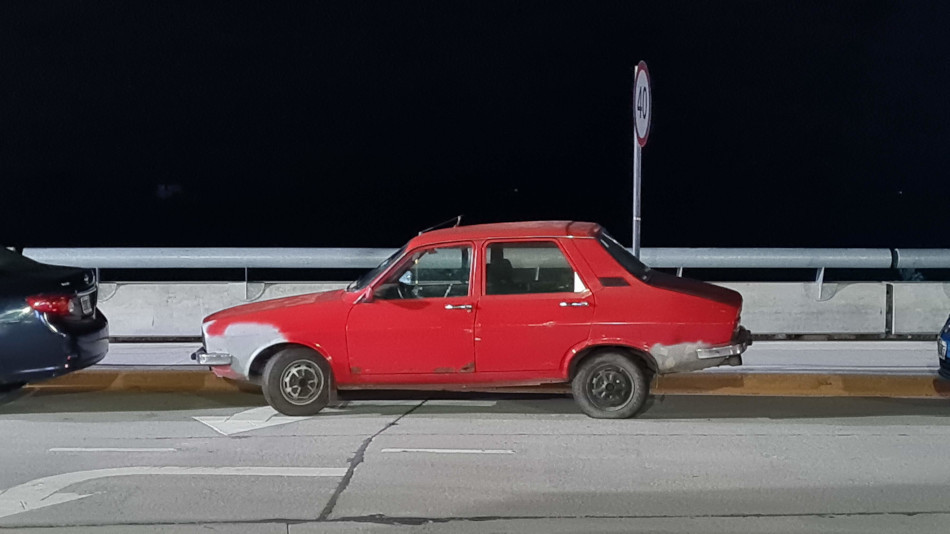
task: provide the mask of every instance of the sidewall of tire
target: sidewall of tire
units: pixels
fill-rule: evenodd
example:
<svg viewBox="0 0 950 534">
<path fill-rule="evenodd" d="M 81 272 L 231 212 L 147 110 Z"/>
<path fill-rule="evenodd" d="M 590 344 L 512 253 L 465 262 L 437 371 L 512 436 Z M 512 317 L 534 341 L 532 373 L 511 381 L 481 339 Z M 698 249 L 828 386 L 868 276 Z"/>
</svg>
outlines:
<svg viewBox="0 0 950 534">
<path fill-rule="evenodd" d="M 573 395 L 576 403 L 585 414 L 593 418 L 610 419 L 623 419 L 632 417 L 640 411 L 646 402 L 649 392 L 649 384 L 647 380 L 647 375 L 641 364 L 624 354 L 618 352 L 608 351 L 592 355 L 582 363 L 571 383 Z M 603 409 L 594 404 L 589 397 L 586 385 L 590 381 L 593 370 L 602 364 L 612 364 L 625 371 L 631 379 L 633 391 L 627 402 L 617 409 Z"/>
<path fill-rule="evenodd" d="M 331 397 L 330 393 L 333 386 L 333 380 L 331 370 L 325 359 L 318 354 L 306 348 L 292 348 L 280 351 L 269 360 L 265 366 L 261 381 L 263 394 L 269 405 L 282 414 L 292 416 L 305 416 L 314 415 L 327 406 Z M 323 388 L 313 401 L 302 405 L 294 404 L 285 399 L 281 391 L 281 375 L 287 366 L 301 359 L 307 359 L 319 366 L 324 375 Z"/>
</svg>

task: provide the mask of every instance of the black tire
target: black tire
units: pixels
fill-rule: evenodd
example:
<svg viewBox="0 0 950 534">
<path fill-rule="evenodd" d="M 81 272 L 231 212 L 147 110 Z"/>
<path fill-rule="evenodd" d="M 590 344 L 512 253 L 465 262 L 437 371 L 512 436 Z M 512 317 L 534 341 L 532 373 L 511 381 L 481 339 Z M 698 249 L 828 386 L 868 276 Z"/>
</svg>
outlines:
<svg viewBox="0 0 950 534">
<path fill-rule="evenodd" d="M 612 351 L 605 351 L 591 356 L 583 362 L 572 381 L 572 390 L 575 401 L 584 413 L 592 418 L 611 419 L 623 419 L 632 417 L 644 406 L 649 393 L 649 384 L 642 366 L 623 353 Z"/>
<path fill-rule="evenodd" d="M 282 414 L 292 416 L 308 416 L 316 414 L 328 404 L 333 383 L 330 367 L 320 355 L 306 348 L 289 348 L 279 352 L 270 359 L 265 366 L 262 378 L 262 388 L 264 396 L 269 405 Z"/>
</svg>

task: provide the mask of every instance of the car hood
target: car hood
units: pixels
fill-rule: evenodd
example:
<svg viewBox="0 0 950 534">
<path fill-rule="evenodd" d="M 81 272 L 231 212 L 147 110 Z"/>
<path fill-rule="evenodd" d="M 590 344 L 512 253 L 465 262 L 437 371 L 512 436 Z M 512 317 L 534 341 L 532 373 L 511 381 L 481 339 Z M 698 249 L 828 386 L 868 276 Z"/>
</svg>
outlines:
<svg viewBox="0 0 950 534">
<path fill-rule="evenodd" d="M 742 306 L 742 298 L 740 293 L 723 287 L 699 281 L 672 275 L 651 269 L 644 278 L 644 282 L 651 286 L 710 300 L 738 308 Z"/>
<path fill-rule="evenodd" d="M 260 314 L 265 314 L 272 311 L 293 307 L 314 305 L 322 302 L 339 301 L 343 293 L 343 289 L 330 291 L 287 297 L 240 305 L 222 310 L 206 317 L 203 322 L 229 320 L 251 318 Z"/>
</svg>

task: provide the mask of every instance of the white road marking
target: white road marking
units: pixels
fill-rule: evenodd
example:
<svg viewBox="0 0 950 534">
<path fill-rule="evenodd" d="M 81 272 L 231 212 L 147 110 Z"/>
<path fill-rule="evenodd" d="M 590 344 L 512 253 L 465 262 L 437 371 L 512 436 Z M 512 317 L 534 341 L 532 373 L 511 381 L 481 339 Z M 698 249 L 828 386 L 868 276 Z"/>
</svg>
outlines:
<svg viewBox="0 0 950 534">
<path fill-rule="evenodd" d="M 380 452 L 387 453 L 426 453 L 449 454 L 514 454 L 514 450 L 490 449 L 449 449 L 427 448 L 385 448 Z"/>
<path fill-rule="evenodd" d="M 52 448 L 47 451 L 50 452 L 128 452 L 139 453 L 162 452 L 175 452 L 178 450 L 174 448 L 107 448 Z"/>
<path fill-rule="evenodd" d="M 177 475 L 204 476 L 270 476 L 293 477 L 342 477 L 347 473 L 347 468 L 256 467 L 205 467 L 145 466 L 137 467 L 111 468 L 68 473 L 36 479 L 0 492 L 0 518 L 79 499 L 90 496 L 73 493 L 58 493 L 59 491 L 76 484 L 102 478 L 124 476 Z"/>
<path fill-rule="evenodd" d="M 208 426 L 220 434 L 227 436 L 268 427 L 292 423 L 311 418 L 309 417 L 293 417 L 279 415 L 271 406 L 264 406 L 243 411 L 231 416 L 212 416 L 194 417 L 194 419 Z"/>
</svg>

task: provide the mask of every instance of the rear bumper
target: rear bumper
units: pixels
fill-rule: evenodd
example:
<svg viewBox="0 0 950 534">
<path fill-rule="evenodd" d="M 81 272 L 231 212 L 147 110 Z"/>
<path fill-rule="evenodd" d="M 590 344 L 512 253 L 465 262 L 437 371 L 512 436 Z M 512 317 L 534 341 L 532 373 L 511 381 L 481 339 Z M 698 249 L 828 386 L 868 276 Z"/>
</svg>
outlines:
<svg viewBox="0 0 950 534">
<path fill-rule="evenodd" d="M 696 356 L 699 359 L 705 359 L 722 358 L 741 355 L 752 343 L 752 337 L 750 332 L 744 327 L 740 327 L 733 339 L 733 343 L 723 346 L 697 349 Z"/>
<path fill-rule="evenodd" d="M 943 334 L 938 338 L 937 347 L 939 368 L 938 373 L 940 377 L 950 380 L 950 358 L 948 358 L 948 339 Z"/>
<path fill-rule="evenodd" d="M 738 366 L 742 364 L 741 354 L 752 344 L 752 337 L 750 332 L 743 327 L 739 327 L 729 345 L 709 346 L 699 343 L 686 343 L 675 345 L 657 345 L 651 348 L 650 352 L 657 365 L 658 374 L 664 374 L 693 371 L 724 365 Z"/>
<path fill-rule="evenodd" d="M 52 378 L 91 366 L 101 361 L 107 354 L 109 347 L 109 332 L 108 321 L 102 313 L 98 311 L 94 322 L 82 325 L 81 331 L 73 331 L 68 328 L 61 328 L 55 331 L 49 330 L 42 336 L 46 341 L 38 340 L 34 345 L 36 351 L 19 361 L 28 363 L 17 368 L 5 370 L 5 374 L 0 377 L 0 383 L 33 382 Z"/>
</svg>

